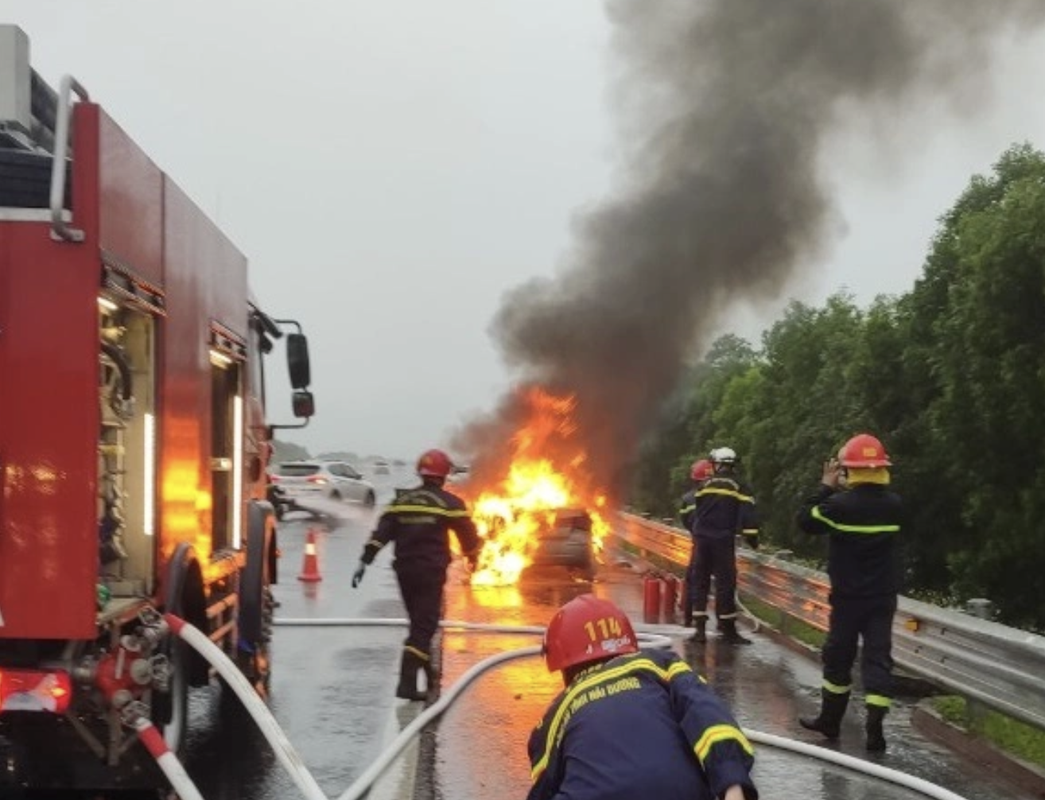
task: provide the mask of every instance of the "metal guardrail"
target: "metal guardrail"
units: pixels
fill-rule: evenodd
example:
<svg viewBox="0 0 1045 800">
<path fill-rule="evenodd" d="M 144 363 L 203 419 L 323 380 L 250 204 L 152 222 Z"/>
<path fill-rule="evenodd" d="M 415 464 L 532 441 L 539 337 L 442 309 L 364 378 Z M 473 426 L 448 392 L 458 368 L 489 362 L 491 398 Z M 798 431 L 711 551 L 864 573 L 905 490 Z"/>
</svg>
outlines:
<svg viewBox="0 0 1045 800">
<path fill-rule="evenodd" d="M 893 658 L 900 667 L 946 689 L 1045 731 L 1045 637 L 1015 629 L 961 612 L 901 597 L 893 628 Z M 738 548 L 738 583 L 740 592 L 781 610 L 789 616 L 822 631 L 827 631 L 829 610 L 829 582 L 826 574 L 787 562 L 777 556 Z M 622 512 L 613 532 L 646 557 L 652 556 L 682 568 L 688 563 L 691 546 L 690 535 L 679 528 Z"/>
</svg>

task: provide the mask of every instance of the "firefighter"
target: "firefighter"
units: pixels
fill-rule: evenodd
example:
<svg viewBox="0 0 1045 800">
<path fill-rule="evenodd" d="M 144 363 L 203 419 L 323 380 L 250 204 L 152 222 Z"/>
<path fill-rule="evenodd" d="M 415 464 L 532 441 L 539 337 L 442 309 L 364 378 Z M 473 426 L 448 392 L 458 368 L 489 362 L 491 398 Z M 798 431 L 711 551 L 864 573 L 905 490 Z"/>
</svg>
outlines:
<svg viewBox="0 0 1045 800">
<path fill-rule="evenodd" d="M 822 651 L 823 675 L 820 712 L 816 718 L 800 718 L 800 725 L 836 740 L 851 693 L 851 673 L 860 637 L 862 641 L 861 675 L 864 687 L 866 748 L 871 752 L 881 752 L 887 748 L 882 725 L 892 697 L 892 625 L 899 592 L 898 535 L 901 529 L 902 510 L 900 497 L 888 489 L 891 462 L 880 439 L 865 433 L 852 437 L 835 457 L 824 464 L 820 488 L 806 501 L 797 515 L 797 523 L 805 533 L 828 536 L 828 572 L 831 586 L 829 600 L 831 606 L 828 635 Z M 844 473 L 845 489 L 841 488 Z"/>
<path fill-rule="evenodd" d="M 692 464 L 690 474 L 693 487 L 682 498 L 680 502 L 679 515 L 683 526 L 692 536 L 694 515 L 696 508 L 695 495 L 704 482 L 712 473 L 712 466 L 709 459 L 700 459 Z M 696 594 L 695 580 L 696 576 L 696 558 L 697 550 L 694 542 L 686 574 L 686 603 L 684 613 L 684 625 L 690 628 L 693 624 L 693 611 Z"/>
<path fill-rule="evenodd" d="M 736 625 L 737 612 L 736 595 L 736 535 L 741 533 L 750 546 L 757 549 L 759 536 L 755 513 L 755 501 L 751 492 L 736 476 L 737 455 L 731 448 L 721 447 L 710 451 L 712 474 L 695 493 L 692 534 L 694 539 L 694 553 L 691 560 L 695 560 L 693 605 L 696 629 L 691 640 L 700 643 L 706 642 L 707 604 L 712 575 L 715 579 L 715 609 L 717 622 L 724 643 L 741 645 L 750 644 L 750 640 L 739 634 Z"/>
<path fill-rule="evenodd" d="M 364 547 L 360 563 L 352 579 L 353 589 L 362 581 L 366 568 L 386 544 L 395 541 L 395 557 L 393 565 L 409 618 L 409 630 L 401 657 L 400 676 L 395 696 L 410 700 L 425 700 L 427 695 L 417 688 L 418 671 L 425 671 L 428 693 L 434 695 L 438 677 L 431 661 L 431 642 L 438 628 L 442 611 L 444 586 L 451 555 L 448 531 L 453 530 L 464 555 L 474 570 L 478 559 L 481 542 L 464 500 L 444 488 L 444 484 L 453 467 L 450 457 L 442 450 L 428 450 L 420 456 L 416 467 L 423 484 L 416 488 L 399 491 L 393 503 L 385 509 L 370 539 Z"/>
<path fill-rule="evenodd" d="M 530 736 L 528 747 L 533 784 L 527 800 L 615 798 L 619 800 L 714 800 L 754 800 L 759 796 L 750 774 L 754 761 L 752 747 L 726 705 L 686 663 L 669 650 L 640 651 L 629 618 L 613 603 L 586 593 L 560 607 L 545 631 L 543 651 L 549 672 L 561 671 L 564 687 Z"/>
</svg>

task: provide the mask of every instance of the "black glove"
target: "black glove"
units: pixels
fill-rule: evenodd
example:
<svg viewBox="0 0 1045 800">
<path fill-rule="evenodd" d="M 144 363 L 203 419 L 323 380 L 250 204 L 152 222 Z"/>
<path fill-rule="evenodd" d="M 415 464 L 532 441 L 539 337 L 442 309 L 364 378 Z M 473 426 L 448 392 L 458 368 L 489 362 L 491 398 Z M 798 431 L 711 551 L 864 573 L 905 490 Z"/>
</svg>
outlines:
<svg viewBox="0 0 1045 800">
<path fill-rule="evenodd" d="M 353 573 L 351 584 L 352 588 L 357 588 L 364 576 L 366 565 L 362 563 L 360 563 L 357 570 Z"/>
</svg>

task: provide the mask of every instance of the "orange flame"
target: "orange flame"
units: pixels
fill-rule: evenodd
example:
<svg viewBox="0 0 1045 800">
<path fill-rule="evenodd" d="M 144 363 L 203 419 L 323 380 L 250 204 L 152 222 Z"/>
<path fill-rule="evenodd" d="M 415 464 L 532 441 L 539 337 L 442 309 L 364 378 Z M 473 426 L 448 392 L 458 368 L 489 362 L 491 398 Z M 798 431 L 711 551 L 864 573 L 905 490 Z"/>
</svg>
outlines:
<svg viewBox="0 0 1045 800">
<path fill-rule="evenodd" d="M 511 456 L 501 475 L 479 490 L 469 487 L 465 492 L 473 498 L 472 514 L 484 543 L 478 566 L 472 577 L 472 585 L 501 586 L 517 583 L 526 567 L 530 565 L 538 545 L 540 532 L 554 526 L 558 509 L 584 509 L 592 519 L 592 538 L 593 556 L 602 550 L 602 542 L 609 528 L 600 511 L 606 507 L 606 494 L 592 488 L 584 467 L 587 455 L 572 440 L 577 428 L 573 415 L 575 400 L 572 396 L 557 397 L 539 388 L 530 388 L 524 396 L 528 417 L 511 437 Z"/>
</svg>

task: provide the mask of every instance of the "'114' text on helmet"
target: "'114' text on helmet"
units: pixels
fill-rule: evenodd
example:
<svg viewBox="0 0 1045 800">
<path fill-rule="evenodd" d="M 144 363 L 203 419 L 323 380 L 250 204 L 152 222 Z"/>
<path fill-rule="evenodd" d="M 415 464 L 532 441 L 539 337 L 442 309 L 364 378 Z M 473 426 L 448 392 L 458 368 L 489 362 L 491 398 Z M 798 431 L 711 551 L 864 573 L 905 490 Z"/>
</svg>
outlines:
<svg viewBox="0 0 1045 800">
<path fill-rule="evenodd" d="M 637 638 L 626 614 L 612 602 L 598 598 L 591 594 L 584 594 L 562 606 L 547 627 L 544 638 L 543 650 L 548 670 L 552 672 L 615 656 L 638 652 Z"/>
</svg>

